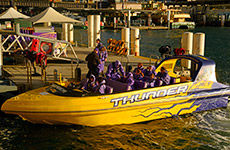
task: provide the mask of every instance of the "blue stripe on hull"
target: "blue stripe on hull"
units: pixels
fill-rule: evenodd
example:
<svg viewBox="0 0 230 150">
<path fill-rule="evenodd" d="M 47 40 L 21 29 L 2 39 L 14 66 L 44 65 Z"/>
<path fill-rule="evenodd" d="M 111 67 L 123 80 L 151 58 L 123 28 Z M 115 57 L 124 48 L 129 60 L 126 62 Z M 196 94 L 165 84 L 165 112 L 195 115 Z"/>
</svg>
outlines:
<svg viewBox="0 0 230 150">
<path fill-rule="evenodd" d="M 227 107 L 228 102 L 228 98 L 226 97 L 217 97 L 215 98 L 211 98 L 198 100 L 197 99 L 193 105 L 199 105 L 201 106 L 197 108 L 195 112 L 203 111 L 208 110 L 214 109 L 218 108 Z"/>
</svg>

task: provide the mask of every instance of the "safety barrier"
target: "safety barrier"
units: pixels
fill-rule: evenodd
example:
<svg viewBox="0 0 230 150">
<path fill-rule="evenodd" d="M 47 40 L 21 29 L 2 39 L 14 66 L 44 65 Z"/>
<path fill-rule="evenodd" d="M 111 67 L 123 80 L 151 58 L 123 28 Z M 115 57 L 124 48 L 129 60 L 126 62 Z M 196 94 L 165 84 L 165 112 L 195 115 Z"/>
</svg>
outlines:
<svg viewBox="0 0 230 150">
<path fill-rule="evenodd" d="M 119 55 L 127 55 L 128 53 L 127 48 L 125 46 L 125 42 L 123 40 L 109 39 L 108 38 L 107 42 L 109 45 L 108 44 L 107 49 L 109 52 L 113 52 Z"/>
</svg>

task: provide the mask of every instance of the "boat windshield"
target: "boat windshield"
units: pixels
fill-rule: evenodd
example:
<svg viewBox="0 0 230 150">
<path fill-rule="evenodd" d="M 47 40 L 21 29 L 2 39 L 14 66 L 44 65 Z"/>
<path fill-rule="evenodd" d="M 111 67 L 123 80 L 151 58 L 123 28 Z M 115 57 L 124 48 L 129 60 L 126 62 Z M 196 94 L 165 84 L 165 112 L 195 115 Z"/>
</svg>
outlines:
<svg viewBox="0 0 230 150">
<path fill-rule="evenodd" d="M 74 97 L 72 96 L 77 97 L 91 96 L 94 94 L 92 93 L 87 92 L 89 91 L 77 89 L 66 88 L 57 84 L 53 84 L 47 88 L 46 91 L 50 93 L 56 95 L 61 96 Z"/>
</svg>

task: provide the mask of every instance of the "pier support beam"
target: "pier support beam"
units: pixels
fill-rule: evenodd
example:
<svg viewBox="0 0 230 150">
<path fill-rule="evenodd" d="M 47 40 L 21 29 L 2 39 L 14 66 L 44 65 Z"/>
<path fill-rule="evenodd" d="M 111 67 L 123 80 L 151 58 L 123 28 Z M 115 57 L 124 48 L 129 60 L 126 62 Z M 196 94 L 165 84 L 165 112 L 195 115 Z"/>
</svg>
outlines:
<svg viewBox="0 0 230 150">
<path fill-rule="evenodd" d="M 0 78 L 2 78 L 3 74 L 3 56 L 2 43 L 2 36 L 0 33 Z"/>
<path fill-rule="evenodd" d="M 167 18 L 168 26 L 168 30 L 170 30 L 170 21 L 171 11 L 169 9 L 167 12 Z"/>
<path fill-rule="evenodd" d="M 127 27 L 130 28 L 131 24 L 131 13 L 129 9 L 128 13 L 127 22 Z"/>
<path fill-rule="evenodd" d="M 67 23 L 63 23 L 62 26 L 62 40 L 68 41 L 68 24 Z"/>
<path fill-rule="evenodd" d="M 121 40 L 124 41 L 125 41 L 125 28 L 122 28 L 121 31 Z"/>
<path fill-rule="evenodd" d="M 88 48 L 92 48 L 94 45 L 94 30 L 93 32 L 94 28 L 94 16 L 93 15 L 89 15 L 88 17 L 87 15 L 88 25 Z"/>
<path fill-rule="evenodd" d="M 225 21 L 225 15 L 221 15 L 221 27 L 224 27 Z"/>
<path fill-rule="evenodd" d="M 94 40 L 93 38 L 94 48 L 96 45 L 96 40 L 99 39 L 100 39 L 100 19 L 101 19 L 100 15 L 94 15 Z"/>
<path fill-rule="evenodd" d="M 68 38 L 70 43 L 73 43 L 74 41 L 74 28 L 73 24 L 68 24 Z"/>
<path fill-rule="evenodd" d="M 205 15 L 203 15 L 203 23 L 204 27 L 206 24 L 206 20 L 207 16 Z"/>
<path fill-rule="evenodd" d="M 181 43 L 181 47 L 185 49 L 186 50 L 185 54 L 192 54 L 193 46 L 193 33 L 191 32 L 184 32 L 182 35 Z M 181 64 L 183 67 L 187 67 L 189 70 L 191 67 L 191 62 L 186 61 L 182 61 Z"/>
<path fill-rule="evenodd" d="M 200 55 L 204 56 L 205 44 L 205 34 L 203 33 L 196 33 L 195 35 L 194 33 L 193 44 L 193 54 L 196 55 Z"/>
<path fill-rule="evenodd" d="M 151 26 L 152 19 L 151 18 L 151 14 L 148 14 L 148 18 L 147 22 L 148 26 Z"/>
<path fill-rule="evenodd" d="M 118 27 L 117 26 L 116 17 L 112 18 L 114 19 L 113 24 L 114 29 Z"/>
</svg>

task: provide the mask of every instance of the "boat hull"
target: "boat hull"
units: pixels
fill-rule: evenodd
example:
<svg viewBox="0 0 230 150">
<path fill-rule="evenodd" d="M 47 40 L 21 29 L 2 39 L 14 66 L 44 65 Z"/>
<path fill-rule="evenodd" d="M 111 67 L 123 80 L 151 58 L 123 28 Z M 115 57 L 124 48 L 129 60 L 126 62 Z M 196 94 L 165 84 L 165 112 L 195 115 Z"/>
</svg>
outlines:
<svg viewBox="0 0 230 150">
<path fill-rule="evenodd" d="M 2 111 L 6 113 L 19 115 L 20 117 L 33 123 L 48 124 L 56 124 L 63 125 L 74 124 L 90 126 L 106 125 L 127 124 L 142 122 L 158 119 L 176 116 L 213 109 L 224 107 L 227 107 L 228 97 L 230 95 L 230 91 L 227 86 L 223 87 L 219 84 L 212 82 L 201 81 L 203 82 L 178 84 L 167 86 L 139 90 L 121 93 L 106 95 L 83 97 L 69 97 L 57 96 L 50 93 L 46 92 L 45 88 L 34 90 L 15 97 L 5 102 L 2 107 Z M 214 86 L 218 87 L 213 90 Z"/>
<path fill-rule="evenodd" d="M 109 110 L 92 112 L 62 112 L 38 113 L 29 112 L 25 113 L 18 113 L 18 115 L 24 119 L 33 123 L 45 124 L 56 125 L 69 125 L 74 124 L 90 126 L 109 125 L 124 124 L 128 124 L 142 122 L 159 119 L 178 116 L 181 115 L 197 112 L 214 109 L 218 108 L 227 107 L 228 99 L 226 98 L 214 98 L 214 99 L 190 100 L 186 102 L 176 103 L 163 106 L 159 107 L 155 107 L 154 105 L 150 105 L 137 108 L 129 108 L 113 110 Z"/>
</svg>

